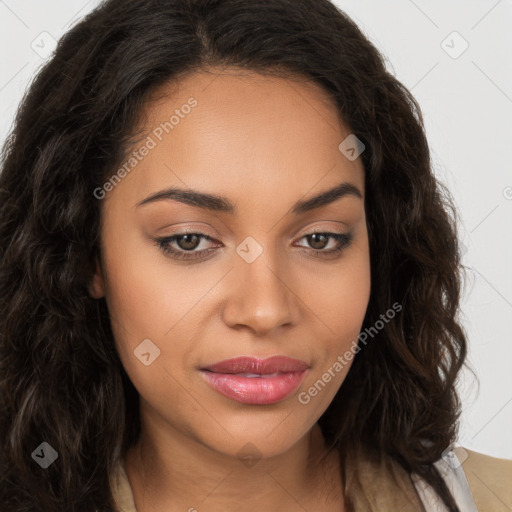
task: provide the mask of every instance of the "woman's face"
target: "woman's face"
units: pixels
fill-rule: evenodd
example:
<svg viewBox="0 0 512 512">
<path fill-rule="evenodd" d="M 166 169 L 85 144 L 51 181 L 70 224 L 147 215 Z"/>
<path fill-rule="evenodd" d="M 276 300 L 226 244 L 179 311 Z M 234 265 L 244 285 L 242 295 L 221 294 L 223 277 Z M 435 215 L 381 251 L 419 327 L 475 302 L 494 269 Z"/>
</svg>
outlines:
<svg viewBox="0 0 512 512">
<path fill-rule="evenodd" d="M 353 350 L 367 307 L 370 291 L 370 262 L 364 203 L 364 170 L 360 159 L 343 142 L 351 132 L 340 124 L 334 105 L 320 87 L 313 84 L 232 71 L 223 74 L 201 73 L 189 75 L 175 87 L 161 87 L 146 108 L 143 123 L 144 134 L 124 169 L 103 188 L 108 191 L 102 201 L 102 257 L 91 287 L 93 297 L 106 297 L 117 349 L 125 369 L 141 397 L 141 412 L 144 428 L 163 439 L 169 436 L 195 441 L 220 453 L 236 456 L 249 442 L 264 458 L 284 452 L 309 431 L 328 406 L 346 376 L 351 363 L 345 352 Z M 214 363 L 242 356 L 264 359 L 279 355 L 305 362 L 306 370 L 282 366 L 263 368 L 237 366 L 213 373 L 204 369 Z M 219 197 L 185 200 L 164 191 L 172 189 Z M 314 197 L 344 185 L 338 192 L 311 202 Z M 166 246 L 154 241 L 182 234 Z M 273 377 L 254 377 L 266 373 L 278 373 Z M 340 241 L 323 233 L 342 235 Z"/>
</svg>

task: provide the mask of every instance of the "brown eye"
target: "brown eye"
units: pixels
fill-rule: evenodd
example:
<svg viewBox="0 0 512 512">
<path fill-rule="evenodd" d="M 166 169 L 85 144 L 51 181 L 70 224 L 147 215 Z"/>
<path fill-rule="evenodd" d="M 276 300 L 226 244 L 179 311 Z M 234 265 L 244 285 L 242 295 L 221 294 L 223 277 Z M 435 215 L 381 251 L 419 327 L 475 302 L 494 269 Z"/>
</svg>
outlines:
<svg viewBox="0 0 512 512">
<path fill-rule="evenodd" d="M 177 260 L 197 260 L 201 259 L 215 251 L 213 247 L 201 250 L 196 250 L 200 244 L 202 239 L 213 242 L 214 240 L 207 235 L 200 233 L 183 233 L 173 235 L 169 237 L 154 239 L 156 244 L 164 254 L 168 255 Z M 304 235 L 301 239 L 306 239 L 311 251 L 321 257 L 325 257 L 334 256 L 342 252 L 344 248 L 349 246 L 353 238 L 352 234 L 321 232 Z M 328 250 L 325 250 L 332 238 L 338 245 Z M 307 247 L 299 246 L 307 249 Z"/>
<path fill-rule="evenodd" d="M 187 251 L 191 250 L 196 249 L 199 244 L 200 238 L 197 234 L 187 234 L 181 235 L 176 237 L 176 242 L 178 246 L 182 249 Z"/>
<path fill-rule="evenodd" d="M 198 259 L 212 252 L 215 249 L 210 248 L 199 251 L 195 251 L 200 244 L 202 239 L 209 241 L 213 241 L 213 239 L 207 235 L 200 233 L 181 233 L 169 237 L 159 238 L 154 240 L 163 253 L 171 256 L 176 259 L 180 259 L 184 260 L 191 259 Z M 177 247 L 177 249 L 172 246 L 173 242 Z"/>
<path fill-rule="evenodd" d="M 320 250 L 324 249 L 325 247 L 328 243 L 330 237 L 328 235 L 320 233 L 313 233 L 315 234 L 307 235 L 306 238 L 308 238 L 308 242 L 309 244 L 313 249 Z"/>
<path fill-rule="evenodd" d="M 307 240 L 308 245 L 312 248 L 313 252 L 318 254 L 320 256 L 326 256 L 335 255 L 341 252 L 350 245 L 353 239 L 353 235 L 350 233 L 346 233 L 315 232 L 305 235 L 303 238 Z M 325 250 L 332 238 L 337 242 L 337 246 L 329 250 Z"/>
</svg>

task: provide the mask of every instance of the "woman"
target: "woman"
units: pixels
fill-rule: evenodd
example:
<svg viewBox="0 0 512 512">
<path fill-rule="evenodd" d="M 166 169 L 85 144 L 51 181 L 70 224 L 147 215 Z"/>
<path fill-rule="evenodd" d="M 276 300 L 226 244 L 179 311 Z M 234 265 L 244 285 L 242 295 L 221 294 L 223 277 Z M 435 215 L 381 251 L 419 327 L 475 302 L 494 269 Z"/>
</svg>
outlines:
<svg viewBox="0 0 512 512">
<path fill-rule="evenodd" d="M 455 221 L 449 195 L 433 176 L 420 110 L 410 93 L 386 71 L 381 56 L 350 19 L 326 0 L 108 0 L 67 33 L 25 97 L 5 149 L 0 179 L 1 429 L 0 502 L 5 510 L 83 511 L 272 510 L 360 511 L 365 510 L 495 510 L 512 505 L 509 487 L 512 463 L 459 448 L 453 451 L 460 408 L 454 384 L 466 358 L 466 337 L 458 320 L 460 269 Z"/>
</svg>

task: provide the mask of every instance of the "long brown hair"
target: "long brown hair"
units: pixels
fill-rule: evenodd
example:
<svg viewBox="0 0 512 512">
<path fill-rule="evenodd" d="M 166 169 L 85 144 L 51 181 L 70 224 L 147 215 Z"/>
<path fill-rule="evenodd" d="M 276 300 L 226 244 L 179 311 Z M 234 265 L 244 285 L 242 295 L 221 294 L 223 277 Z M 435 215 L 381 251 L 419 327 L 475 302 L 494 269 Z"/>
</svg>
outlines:
<svg viewBox="0 0 512 512">
<path fill-rule="evenodd" d="M 455 211 L 449 192 L 434 178 L 420 108 L 410 92 L 386 70 L 383 57 L 347 16 L 327 0 L 106 0 L 59 40 L 56 52 L 37 75 L 20 105 L 12 132 L 3 148 L 0 196 L 0 504 L 8 512 L 44 511 L 113 511 L 109 477 L 122 453 L 139 438 L 138 394 L 126 374 L 115 349 L 106 302 L 90 298 L 88 291 L 99 241 L 100 205 L 93 195 L 123 160 L 139 113 L 153 88 L 206 66 L 228 66 L 276 74 L 298 74 L 319 83 L 331 96 L 342 120 L 366 147 L 361 156 L 365 168 L 367 225 L 370 239 L 372 289 L 363 329 L 371 328 L 391 305 L 398 302 L 403 309 L 375 335 L 357 355 L 345 382 L 319 422 L 329 446 L 339 451 L 344 469 L 360 450 L 395 461 L 408 472 L 418 474 L 431 484 L 453 512 L 457 510 L 449 491 L 432 465 L 456 436 L 460 407 L 454 384 L 466 357 L 466 335 L 457 319 L 461 281 Z M 43 441 L 58 451 L 58 462 L 42 470 L 30 456 Z M 354 506 L 347 491 L 347 508 Z"/>
</svg>

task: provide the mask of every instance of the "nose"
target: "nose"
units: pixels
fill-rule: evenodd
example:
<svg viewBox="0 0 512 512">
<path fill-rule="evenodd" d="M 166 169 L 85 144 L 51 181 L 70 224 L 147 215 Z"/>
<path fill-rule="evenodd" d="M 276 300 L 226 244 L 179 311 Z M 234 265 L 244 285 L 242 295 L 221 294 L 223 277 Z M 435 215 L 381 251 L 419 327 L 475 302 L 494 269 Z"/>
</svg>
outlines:
<svg viewBox="0 0 512 512">
<path fill-rule="evenodd" d="M 294 290 L 297 284 L 291 267 L 283 268 L 275 257 L 269 257 L 269 251 L 264 251 L 256 260 L 250 263 L 237 256 L 235 267 L 230 273 L 229 289 L 223 312 L 223 318 L 225 323 L 232 328 L 242 329 L 244 327 L 250 329 L 255 336 L 267 336 L 274 331 L 297 324 L 300 315 L 301 299 Z"/>
</svg>

